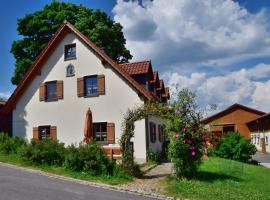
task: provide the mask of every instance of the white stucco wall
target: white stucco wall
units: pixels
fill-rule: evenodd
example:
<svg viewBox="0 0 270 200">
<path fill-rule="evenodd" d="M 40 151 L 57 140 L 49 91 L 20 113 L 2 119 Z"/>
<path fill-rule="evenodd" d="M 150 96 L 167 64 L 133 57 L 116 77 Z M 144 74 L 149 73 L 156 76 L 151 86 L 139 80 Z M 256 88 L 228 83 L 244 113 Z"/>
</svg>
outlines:
<svg viewBox="0 0 270 200">
<path fill-rule="evenodd" d="M 266 152 L 270 153 L 270 132 L 261 133 L 263 132 L 259 133 L 252 133 L 251 136 L 251 143 L 255 145 L 258 151 L 261 151 L 262 149 L 261 144 L 260 146 L 260 142 L 261 138 L 265 138 L 266 150 Z M 268 143 L 267 141 L 268 138 Z"/>
<path fill-rule="evenodd" d="M 159 134 L 158 125 L 163 125 L 165 124 L 165 120 L 161 118 L 152 116 L 149 116 L 148 119 L 148 135 L 147 133 L 148 137 L 149 145 L 149 150 L 157 151 L 161 152 L 162 150 L 162 142 L 159 141 Z M 150 137 L 150 123 L 152 122 L 156 124 L 156 138 L 157 138 L 155 142 L 153 143 L 151 142 Z"/>
<path fill-rule="evenodd" d="M 13 112 L 13 135 L 22 137 L 28 140 L 32 139 L 33 135 L 33 127 L 48 125 L 57 126 L 57 138 L 61 141 L 68 145 L 72 143 L 79 143 L 83 138 L 83 130 L 86 111 L 90 107 L 93 114 L 93 122 L 111 122 L 115 123 L 115 129 L 116 141 L 117 143 L 121 135 L 121 128 L 123 117 L 127 109 L 143 103 L 135 90 L 109 66 L 103 66 L 99 58 L 83 43 L 73 34 L 69 33 L 63 40 L 42 68 L 41 75 L 35 77 L 35 78 L 18 102 Z M 105 95 L 101 95 L 97 97 L 83 98 L 77 97 L 77 78 L 89 75 L 94 75 L 97 74 L 105 74 Z M 53 102 L 39 102 L 39 86 L 41 82 L 63 80 L 64 88 L 64 99 Z M 134 140 L 135 152 L 135 157 L 145 159 L 145 121 L 143 120 L 136 123 L 136 132 Z M 72 43 L 76 43 L 77 60 L 64 61 L 64 45 Z M 66 77 L 66 68 L 69 64 L 73 64 L 75 68 L 75 76 L 71 77 Z"/>
</svg>

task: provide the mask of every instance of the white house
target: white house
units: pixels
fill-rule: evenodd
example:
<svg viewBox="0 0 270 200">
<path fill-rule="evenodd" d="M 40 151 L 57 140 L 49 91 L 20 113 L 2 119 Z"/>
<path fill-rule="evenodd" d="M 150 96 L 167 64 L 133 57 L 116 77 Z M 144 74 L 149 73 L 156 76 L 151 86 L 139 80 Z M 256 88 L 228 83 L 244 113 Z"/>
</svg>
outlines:
<svg viewBox="0 0 270 200">
<path fill-rule="evenodd" d="M 69 22 L 65 21 L 60 27 L 48 44 L 28 71 L 8 101 L 3 112 L 12 112 L 12 135 L 22 137 L 30 141 L 32 138 L 41 139 L 48 136 L 63 142 L 67 145 L 74 143 L 80 143 L 83 139 L 83 133 L 85 117 L 87 109 L 90 108 L 93 114 L 94 130 L 94 137 L 96 141 L 105 146 L 117 146 L 122 133 L 122 126 L 123 118 L 128 108 L 133 108 L 148 101 L 160 101 L 165 103 L 169 97 L 169 91 L 164 86 L 163 80 L 159 80 L 158 73 L 152 71 L 151 61 L 145 61 L 134 63 L 118 64 L 114 61 L 73 26 Z M 155 117 L 150 116 L 135 123 L 134 151 L 134 155 L 138 162 L 145 162 L 146 156 L 147 149 L 157 150 L 161 151 L 162 147 L 163 135 L 162 130 L 163 120 Z"/>
</svg>

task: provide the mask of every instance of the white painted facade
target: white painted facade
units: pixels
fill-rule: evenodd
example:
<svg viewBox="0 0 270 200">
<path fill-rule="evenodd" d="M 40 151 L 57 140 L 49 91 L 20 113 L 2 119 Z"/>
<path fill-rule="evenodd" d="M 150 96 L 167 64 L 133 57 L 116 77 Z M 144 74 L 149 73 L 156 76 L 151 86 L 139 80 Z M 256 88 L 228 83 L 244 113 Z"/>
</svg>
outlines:
<svg viewBox="0 0 270 200">
<path fill-rule="evenodd" d="M 108 65 L 104 66 L 101 61 L 93 51 L 86 45 L 73 33 L 69 33 L 63 39 L 42 67 L 41 74 L 36 76 L 32 82 L 18 101 L 16 107 L 13 111 L 13 124 L 12 122 L 13 135 L 25 138 L 29 141 L 33 138 L 33 127 L 48 125 L 57 126 L 57 139 L 68 145 L 81 142 L 83 139 L 83 134 L 84 122 L 87 109 L 90 108 L 93 114 L 93 122 L 111 122 L 115 124 L 115 139 L 116 144 L 121 137 L 123 117 L 128 108 L 143 104 L 144 100 L 138 96 L 138 92 L 122 77 Z M 105 95 L 101 95 L 96 97 L 90 97 L 86 98 L 77 96 L 77 78 L 92 75 L 98 75 L 105 74 Z M 64 99 L 53 102 L 49 102 L 39 101 L 39 86 L 42 82 L 62 80 L 64 89 L 63 88 Z M 147 146 L 146 135 L 146 119 L 135 123 L 134 151 L 134 155 L 136 159 L 142 162 L 146 160 L 146 150 Z M 64 45 L 76 43 L 76 59 L 68 61 L 64 61 Z M 73 64 L 75 69 L 75 76 L 70 77 L 66 77 L 66 68 L 69 64 Z M 161 144 L 150 144 L 151 147 L 160 149 Z"/>
<path fill-rule="evenodd" d="M 260 143 L 261 138 L 264 138 L 265 139 L 266 151 L 266 152 L 270 153 L 270 132 L 262 132 L 258 133 L 252 133 L 251 136 L 251 143 L 255 145 L 258 151 L 262 151 L 262 147 Z"/>
</svg>

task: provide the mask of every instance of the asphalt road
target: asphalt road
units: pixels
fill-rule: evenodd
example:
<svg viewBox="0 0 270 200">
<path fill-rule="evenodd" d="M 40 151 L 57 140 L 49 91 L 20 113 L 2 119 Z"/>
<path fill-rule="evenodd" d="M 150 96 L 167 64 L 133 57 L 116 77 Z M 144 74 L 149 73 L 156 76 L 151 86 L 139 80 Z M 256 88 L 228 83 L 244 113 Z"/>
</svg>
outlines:
<svg viewBox="0 0 270 200">
<path fill-rule="evenodd" d="M 134 195 L 95 187 L 81 184 L 66 180 L 61 180 L 56 178 L 50 177 L 36 173 L 29 172 L 24 170 L 11 167 L 3 166 L 2 167 L 0 163 L 0 200 L 74 200 L 116 200 L 153 200 L 152 198 L 148 198 Z"/>
</svg>

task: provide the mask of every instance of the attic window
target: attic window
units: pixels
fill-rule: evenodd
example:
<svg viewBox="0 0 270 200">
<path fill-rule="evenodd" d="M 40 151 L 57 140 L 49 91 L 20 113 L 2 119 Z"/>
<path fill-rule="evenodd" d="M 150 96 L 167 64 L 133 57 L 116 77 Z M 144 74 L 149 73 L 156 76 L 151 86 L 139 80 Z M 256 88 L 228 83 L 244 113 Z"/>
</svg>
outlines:
<svg viewBox="0 0 270 200">
<path fill-rule="evenodd" d="M 67 60 L 76 59 L 76 43 L 71 44 L 65 45 L 64 54 L 64 59 Z"/>
</svg>

